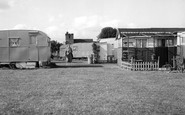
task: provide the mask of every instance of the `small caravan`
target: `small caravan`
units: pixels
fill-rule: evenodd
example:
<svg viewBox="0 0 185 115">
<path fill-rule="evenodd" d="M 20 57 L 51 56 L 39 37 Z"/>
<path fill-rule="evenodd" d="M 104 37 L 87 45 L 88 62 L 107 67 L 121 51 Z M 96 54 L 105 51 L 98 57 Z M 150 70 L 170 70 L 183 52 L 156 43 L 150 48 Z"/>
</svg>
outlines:
<svg viewBox="0 0 185 115">
<path fill-rule="evenodd" d="M 72 48 L 73 54 L 73 58 L 86 58 L 92 54 L 93 54 L 92 44 L 94 43 L 73 43 L 75 44 L 71 44 L 70 47 Z M 60 57 L 65 57 L 65 53 L 67 45 L 62 45 L 60 48 Z"/>
<path fill-rule="evenodd" d="M 31 64 L 29 63 L 36 65 L 37 63 L 41 64 L 42 63 L 49 62 L 50 60 L 50 39 L 46 34 L 41 31 L 33 30 L 3 30 L 1 31 L 0 32 L 0 64 L 13 64 L 17 66 L 15 67 L 22 67 Z"/>
</svg>

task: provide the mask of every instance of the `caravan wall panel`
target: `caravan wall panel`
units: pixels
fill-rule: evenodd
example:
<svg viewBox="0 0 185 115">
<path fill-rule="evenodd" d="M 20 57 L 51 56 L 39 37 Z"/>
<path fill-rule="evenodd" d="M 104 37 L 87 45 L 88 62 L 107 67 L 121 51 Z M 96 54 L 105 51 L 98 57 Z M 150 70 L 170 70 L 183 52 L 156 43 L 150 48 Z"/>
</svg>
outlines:
<svg viewBox="0 0 185 115">
<path fill-rule="evenodd" d="M 47 61 L 50 57 L 50 51 L 49 47 L 39 47 L 39 61 Z"/>
<path fill-rule="evenodd" d="M 50 49 L 50 38 L 44 33 L 40 31 L 34 30 L 2 30 L 4 31 L 0 31 L 0 63 L 4 62 L 8 63 L 13 62 L 17 62 L 42 61 L 49 61 L 51 52 Z M 32 39 L 38 41 L 32 42 Z"/>
<path fill-rule="evenodd" d="M 9 60 L 9 48 L 4 48 L 0 47 L 0 62 L 8 62 Z"/>
<path fill-rule="evenodd" d="M 48 46 L 48 42 L 46 37 L 39 33 L 37 36 L 37 46 Z"/>
<path fill-rule="evenodd" d="M 87 57 L 91 55 L 92 53 L 93 55 L 93 52 L 92 43 L 74 43 L 76 44 L 72 44 L 71 47 L 73 51 L 73 56 L 74 58 Z"/>
<path fill-rule="evenodd" d="M 29 61 L 38 61 L 38 48 L 33 46 L 34 47 L 29 47 Z"/>
<path fill-rule="evenodd" d="M 9 47 L 7 36 L 7 32 L 3 31 L 0 31 L 0 47 Z"/>
<path fill-rule="evenodd" d="M 29 49 L 28 51 L 28 47 L 17 47 L 15 48 L 10 48 L 10 61 L 13 62 L 19 62 L 28 61 L 29 58 L 28 53 Z"/>
<path fill-rule="evenodd" d="M 18 31 L 9 31 L 9 38 L 14 38 L 14 37 L 16 38 L 20 38 L 20 46 L 28 46 L 29 44 L 29 38 L 28 31 L 22 31 L 24 30 L 20 31 L 22 30 Z"/>
</svg>

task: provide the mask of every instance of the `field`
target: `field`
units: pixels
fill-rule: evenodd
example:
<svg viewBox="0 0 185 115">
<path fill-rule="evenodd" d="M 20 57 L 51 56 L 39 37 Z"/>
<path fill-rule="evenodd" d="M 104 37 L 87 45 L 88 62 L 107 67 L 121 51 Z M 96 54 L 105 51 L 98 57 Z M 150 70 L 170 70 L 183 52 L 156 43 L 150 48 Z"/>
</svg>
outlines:
<svg viewBox="0 0 185 115">
<path fill-rule="evenodd" d="M 18 70 L 0 69 L 0 114 L 3 115 L 68 115 L 106 115 L 146 115 L 150 114 L 155 115 L 159 115 L 163 114 L 168 115 L 185 115 L 185 73 L 171 73 L 159 71 L 155 72 L 150 71 L 146 72 L 137 72 L 120 69 L 117 65 L 111 64 L 104 64 L 90 65 L 70 63 L 71 64 L 64 64 L 60 63 L 56 68 L 25 70 Z"/>
</svg>

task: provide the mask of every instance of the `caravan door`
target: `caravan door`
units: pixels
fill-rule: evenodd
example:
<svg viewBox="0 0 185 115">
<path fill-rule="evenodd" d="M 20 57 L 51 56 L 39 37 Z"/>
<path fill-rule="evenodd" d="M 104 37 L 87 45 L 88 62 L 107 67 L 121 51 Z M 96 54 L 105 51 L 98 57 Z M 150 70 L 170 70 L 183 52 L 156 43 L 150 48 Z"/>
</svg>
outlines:
<svg viewBox="0 0 185 115">
<path fill-rule="evenodd" d="M 30 41 L 29 48 L 29 61 L 39 61 L 38 52 L 39 54 L 38 50 L 37 41 L 37 35 L 35 34 L 31 34 L 33 35 L 28 35 L 30 36 L 30 40 L 28 41 Z"/>
</svg>

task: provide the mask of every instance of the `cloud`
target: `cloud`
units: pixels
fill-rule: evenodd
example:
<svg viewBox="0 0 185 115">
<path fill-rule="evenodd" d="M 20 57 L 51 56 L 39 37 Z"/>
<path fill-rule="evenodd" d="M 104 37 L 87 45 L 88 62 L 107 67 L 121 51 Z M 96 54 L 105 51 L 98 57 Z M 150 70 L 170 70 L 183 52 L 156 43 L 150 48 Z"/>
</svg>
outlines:
<svg viewBox="0 0 185 115">
<path fill-rule="evenodd" d="M 131 28 L 137 28 L 137 25 L 133 23 L 130 23 L 126 25 L 128 26 L 126 27 Z"/>
<path fill-rule="evenodd" d="M 46 32 L 51 36 L 55 36 L 55 32 L 56 32 L 60 29 L 56 26 L 50 26 L 46 28 L 45 31 Z"/>
<path fill-rule="evenodd" d="M 63 15 L 61 14 L 54 15 L 48 14 L 48 18 L 47 16 L 48 20 L 48 22 L 51 23 L 59 23 L 63 22 Z"/>
<path fill-rule="evenodd" d="M 92 15 L 94 16 L 86 16 L 76 17 L 73 22 L 69 30 L 69 32 L 75 33 L 74 34 L 74 36 L 78 38 L 80 37 L 81 38 L 96 38 L 96 36 L 100 33 L 98 32 L 102 29 L 101 28 L 105 27 L 109 26 L 107 27 L 112 27 L 117 28 L 119 26 L 120 20 L 116 19 L 113 19 L 109 17 L 102 16 L 96 15 Z"/>
<path fill-rule="evenodd" d="M 64 40 L 64 38 L 66 30 L 64 30 L 64 27 L 60 25 L 51 25 L 53 26 L 49 26 L 43 30 L 52 40 L 54 39 L 60 42 L 63 42 Z"/>
<path fill-rule="evenodd" d="M 25 24 L 18 24 L 14 26 L 13 29 L 28 29 L 28 26 Z"/>
<path fill-rule="evenodd" d="M 115 20 L 110 20 L 101 22 L 100 25 L 102 27 L 112 27 L 117 28 L 120 22 L 120 20 L 114 19 Z"/>
<path fill-rule="evenodd" d="M 77 17 L 75 18 L 72 26 L 75 28 L 80 28 L 84 29 L 85 28 L 89 28 L 98 26 L 98 23 L 100 19 L 101 18 L 96 15 L 92 16 L 85 16 Z"/>
<path fill-rule="evenodd" d="M 0 3 L 0 10 L 5 10 L 10 8 L 11 7 L 9 3 L 10 2 L 4 1 L 6 0 L 1 0 Z"/>
<path fill-rule="evenodd" d="M 55 21 L 55 17 L 54 16 L 50 16 L 52 17 L 49 17 L 49 22 L 54 22 Z"/>
<path fill-rule="evenodd" d="M 38 28 L 29 26 L 25 24 L 19 24 L 15 25 L 12 29 L 25 29 L 36 30 L 40 30 Z"/>
</svg>

